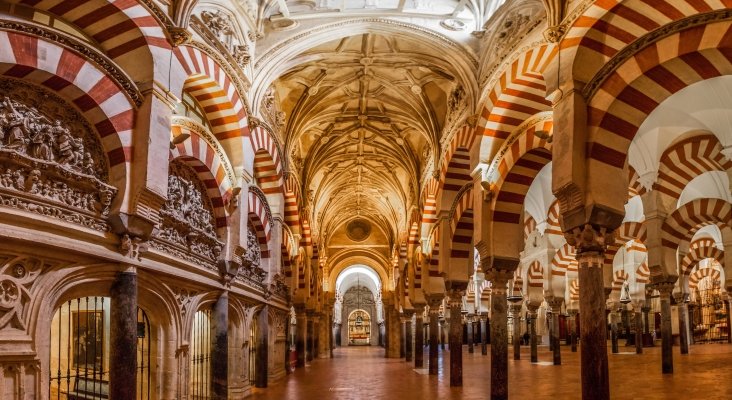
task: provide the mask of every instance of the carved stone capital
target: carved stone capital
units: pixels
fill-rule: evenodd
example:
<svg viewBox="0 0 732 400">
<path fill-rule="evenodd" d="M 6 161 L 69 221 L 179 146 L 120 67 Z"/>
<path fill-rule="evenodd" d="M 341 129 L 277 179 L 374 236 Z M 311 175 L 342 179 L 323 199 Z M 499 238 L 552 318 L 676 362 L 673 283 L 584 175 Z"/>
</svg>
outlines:
<svg viewBox="0 0 732 400">
<path fill-rule="evenodd" d="M 553 43 L 558 43 L 564 35 L 566 31 L 566 27 L 562 25 L 559 25 L 550 27 L 543 32 L 543 35 L 548 42 Z"/>
<path fill-rule="evenodd" d="M 564 301 L 564 297 L 551 296 L 549 297 L 545 297 L 545 300 L 552 311 L 553 312 L 559 312 Z"/>
<path fill-rule="evenodd" d="M 173 47 L 176 47 L 184 45 L 190 42 L 192 38 L 191 34 L 186 28 L 170 26 L 167 30 L 169 37 L 170 42 Z"/>
<path fill-rule="evenodd" d="M 577 255 L 592 252 L 603 254 L 608 244 L 614 243 L 614 231 L 609 231 L 604 227 L 596 228 L 589 224 L 585 224 L 582 228 L 578 227 L 573 228 L 570 232 L 565 232 L 565 238 L 570 245 L 575 247 Z"/>
</svg>

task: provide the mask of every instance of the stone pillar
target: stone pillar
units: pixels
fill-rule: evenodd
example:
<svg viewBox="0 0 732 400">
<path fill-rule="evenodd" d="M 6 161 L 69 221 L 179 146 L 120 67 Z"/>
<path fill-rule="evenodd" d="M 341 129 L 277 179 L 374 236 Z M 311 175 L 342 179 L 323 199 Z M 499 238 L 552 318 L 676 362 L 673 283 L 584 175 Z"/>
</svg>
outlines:
<svg viewBox="0 0 732 400">
<path fill-rule="evenodd" d="M 559 319 L 561 312 L 561 306 L 564 300 L 562 297 L 556 297 L 546 300 L 552 312 L 552 332 L 550 340 L 552 344 L 553 358 L 553 365 L 561 365 L 560 335 L 559 324 Z"/>
<path fill-rule="evenodd" d="M 485 278 L 491 280 L 493 284 L 491 295 L 491 319 L 490 323 L 491 335 L 491 400 L 508 400 L 508 376 L 507 371 L 508 367 L 507 344 L 508 340 L 507 329 L 507 307 L 506 289 L 509 278 L 512 278 L 513 270 L 504 270 L 492 269 L 487 271 Z"/>
<path fill-rule="evenodd" d="M 536 334 L 536 325 L 538 305 L 527 303 L 528 314 L 528 318 L 530 323 L 529 327 L 530 331 L 530 342 L 531 358 L 531 362 L 534 363 L 538 362 L 538 342 Z"/>
<path fill-rule="evenodd" d="M 312 347 L 313 359 L 320 357 L 320 332 L 321 322 L 320 324 L 321 315 L 318 313 L 314 315 L 313 322 L 312 337 L 311 335 L 312 341 Z"/>
<path fill-rule="evenodd" d="M 329 320 L 329 316 L 327 312 L 323 312 L 320 317 L 318 333 L 320 340 L 317 341 L 318 347 L 318 358 L 330 358 L 330 336 L 328 332 L 330 327 Z"/>
<path fill-rule="evenodd" d="M 643 339 L 642 334 L 643 336 L 642 330 L 643 324 L 642 317 L 642 313 L 639 307 L 634 307 L 635 321 L 635 340 L 636 354 L 643 354 Z"/>
<path fill-rule="evenodd" d="M 481 334 L 481 354 L 483 355 L 487 355 L 487 326 L 486 321 L 487 317 L 486 315 L 481 313 L 479 317 L 480 318 Z"/>
<path fill-rule="evenodd" d="M 727 299 L 724 303 L 726 314 L 726 321 L 728 329 L 728 337 L 727 341 L 728 343 L 732 343 L 732 317 L 730 314 L 731 309 L 729 295 Z M 729 288 L 728 291 L 729 293 Z"/>
<path fill-rule="evenodd" d="M 644 305 L 643 305 L 641 309 L 643 313 L 644 324 L 644 328 L 643 332 L 645 336 L 646 335 L 650 334 L 650 328 L 649 313 L 651 309 L 647 304 L 648 304 L 648 300 L 647 299 Z"/>
<path fill-rule="evenodd" d="M 414 354 L 414 358 L 415 368 L 424 368 L 424 332 L 423 311 L 423 307 L 418 307 L 415 316 L 415 335 Z"/>
<path fill-rule="evenodd" d="M 268 356 L 269 352 L 268 345 L 269 320 L 268 313 L 268 306 L 265 305 L 258 314 L 257 328 L 256 349 L 257 354 L 256 363 L 255 386 L 259 388 L 266 388 L 268 384 Z M 224 390 L 222 399 L 227 399 L 227 394 Z"/>
<path fill-rule="evenodd" d="M 625 346 L 629 346 L 630 344 L 630 322 L 629 313 L 626 305 L 623 305 L 623 308 L 621 313 L 622 317 L 623 325 L 625 333 Z"/>
<path fill-rule="evenodd" d="M 406 339 L 407 341 L 406 334 L 406 320 L 403 315 L 399 317 L 400 333 L 400 358 L 405 358 L 406 354 Z"/>
<path fill-rule="evenodd" d="M 449 298 L 450 315 L 449 328 L 450 371 L 450 386 L 462 386 L 462 336 L 463 338 L 461 307 L 462 309 L 462 292 L 455 290 L 451 290 Z"/>
<path fill-rule="evenodd" d="M 469 315 L 468 314 L 466 323 L 467 327 L 468 352 L 472 354 L 473 352 L 474 354 L 474 336 L 473 315 Z M 461 339 L 462 342 L 462 328 L 460 333 Z"/>
<path fill-rule="evenodd" d="M 440 342 L 440 346 L 441 350 L 445 350 L 445 345 L 447 341 L 447 337 L 448 335 L 447 333 L 446 322 L 444 319 L 443 321 L 439 321 Z"/>
<path fill-rule="evenodd" d="M 576 352 L 577 348 L 576 343 L 577 345 L 576 336 L 577 336 L 576 329 L 576 322 L 577 310 L 567 310 L 569 317 L 569 332 L 570 338 L 571 352 Z"/>
<path fill-rule="evenodd" d="M 582 230 L 575 228 L 574 235 L 569 238 L 568 242 L 576 248 L 576 257 L 579 263 L 580 313 L 581 372 L 582 394 L 582 400 L 609 400 L 610 396 L 609 387 L 609 378 L 606 333 L 605 298 L 603 274 L 604 252 L 605 248 L 603 232 L 598 232 L 588 224 Z"/>
<path fill-rule="evenodd" d="M 653 285 L 660 292 L 661 310 L 661 325 L 662 347 L 662 373 L 667 374 L 673 373 L 672 333 L 671 318 L 671 304 L 670 306 L 671 295 L 673 288 L 673 282 L 664 282 Z"/>
<path fill-rule="evenodd" d="M 313 322 L 314 314 L 308 310 L 307 315 L 306 350 L 306 362 L 310 362 L 313 360 L 314 342 L 314 320 Z"/>
<path fill-rule="evenodd" d="M 678 293 L 674 295 L 678 308 L 679 329 L 680 349 L 681 354 L 688 354 L 689 350 L 689 325 L 688 304 L 684 301 L 685 297 L 683 293 Z"/>
<path fill-rule="evenodd" d="M 611 324 L 611 350 L 613 354 L 619 353 L 618 323 L 620 317 L 617 312 L 611 310 L 610 314 Z"/>
<path fill-rule="evenodd" d="M 405 361 L 410 363 L 413 359 L 413 342 L 412 319 L 413 311 L 406 311 L 405 314 Z"/>
<path fill-rule="evenodd" d="M 308 320 L 306 312 L 304 308 L 296 306 L 295 310 L 296 312 L 296 329 L 295 346 L 297 354 L 297 360 L 296 367 L 304 367 L 307 359 L 307 347 L 308 339 L 307 334 Z"/>
<path fill-rule="evenodd" d="M 211 319 L 211 348 L 210 352 L 211 362 L 211 398 L 218 400 L 226 400 L 228 393 L 228 292 L 223 292 L 213 305 Z"/>
<path fill-rule="evenodd" d="M 386 358 L 400 358 L 400 350 L 401 328 L 398 312 L 394 308 L 393 302 L 388 305 L 385 304 L 386 311 L 385 316 L 387 320 L 386 330 L 387 342 Z"/>
<path fill-rule="evenodd" d="M 122 400 L 135 400 L 137 396 L 137 358 L 137 275 L 133 266 L 117 274 L 111 288 L 110 335 L 109 377 L 110 381 L 109 388 L 110 398 Z"/>
<path fill-rule="evenodd" d="M 521 352 L 520 348 L 521 344 L 521 328 L 520 321 L 521 315 L 522 305 L 521 303 L 511 304 L 510 308 L 512 313 L 513 331 L 513 360 L 520 360 L 521 356 Z"/>
<path fill-rule="evenodd" d="M 434 305 L 429 307 L 429 315 L 430 319 L 429 324 L 429 355 L 428 366 L 430 375 L 438 375 L 438 355 L 439 335 L 438 306 Z"/>
</svg>

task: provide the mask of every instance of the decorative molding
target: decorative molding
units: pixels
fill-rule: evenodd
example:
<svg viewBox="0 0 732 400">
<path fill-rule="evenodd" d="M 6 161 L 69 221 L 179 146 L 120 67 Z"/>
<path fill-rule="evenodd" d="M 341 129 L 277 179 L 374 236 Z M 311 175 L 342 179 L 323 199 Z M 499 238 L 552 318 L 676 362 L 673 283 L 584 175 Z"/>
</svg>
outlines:
<svg viewBox="0 0 732 400">
<path fill-rule="evenodd" d="M 171 125 L 178 125 L 187 128 L 194 132 L 206 141 L 214 150 L 217 156 L 225 162 L 222 163 L 227 177 L 233 186 L 237 186 L 237 182 L 235 173 L 226 153 L 214 135 L 205 127 L 197 122 L 187 117 L 181 116 L 173 116 L 171 120 Z"/>
<path fill-rule="evenodd" d="M 40 38 L 52 42 L 81 54 L 86 59 L 92 62 L 107 73 L 107 74 L 125 93 L 131 102 L 138 107 L 142 105 L 144 98 L 137 86 L 131 78 L 110 59 L 99 50 L 91 48 L 82 42 L 67 35 L 48 28 L 21 22 L 15 21 L 0 20 L 0 30 L 10 31 L 14 31 Z"/>
</svg>

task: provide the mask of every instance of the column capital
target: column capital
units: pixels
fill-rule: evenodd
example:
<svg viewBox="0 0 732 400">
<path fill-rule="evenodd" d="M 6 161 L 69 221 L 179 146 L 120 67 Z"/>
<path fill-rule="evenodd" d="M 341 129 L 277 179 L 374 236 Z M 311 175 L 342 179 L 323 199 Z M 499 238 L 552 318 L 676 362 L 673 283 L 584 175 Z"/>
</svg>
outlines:
<svg viewBox="0 0 732 400">
<path fill-rule="evenodd" d="M 565 238 L 570 245 L 575 247 L 578 256 L 584 253 L 593 253 L 604 254 L 607 245 L 614 243 L 615 237 L 614 230 L 606 228 L 605 226 L 600 226 L 587 223 L 582 226 L 575 227 L 565 233 Z"/>
<path fill-rule="evenodd" d="M 553 296 L 549 296 L 544 298 L 553 313 L 559 313 L 562 305 L 564 301 L 564 297 Z"/>
<path fill-rule="evenodd" d="M 522 304 L 521 303 L 517 303 L 515 304 L 511 304 L 509 307 L 512 313 L 517 314 L 521 312 L 522 308 Z"/>
</svg>

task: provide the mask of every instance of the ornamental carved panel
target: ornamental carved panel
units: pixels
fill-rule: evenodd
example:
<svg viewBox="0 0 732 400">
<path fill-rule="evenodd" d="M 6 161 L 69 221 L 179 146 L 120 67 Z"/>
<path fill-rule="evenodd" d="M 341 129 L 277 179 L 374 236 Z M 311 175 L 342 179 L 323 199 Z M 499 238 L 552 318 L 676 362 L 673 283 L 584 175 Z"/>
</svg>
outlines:
<svg viewBox="0 0 732 400">
<path fill-rule="evenodd" d="M 108 163 L 98 136 L 76 109 L 54 94 L 37 87 L 9 79 L 0 79 L 0 204 L 83 225 L 97 230 L 106 231 L 108 227 L 104 220 L 108 213 L 117 189 L 108 184 Z"/>
<path fill-rule="evenodd" d="M 167 200 L 160 211 L 162 221 L 158 224 L 152 246 L 158 249 L 195 263 L 201 263 L 210 269 L 215 269 L 215 264 L 223 248 L 224 243 L 217 238 L 214 213 L 212 204 L 206 193 L 206 188 L 197 175 L 190 167 L 179 162 L 175 161 L 170 163 L 169 171 Z"/>
</svg>

